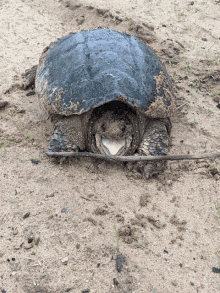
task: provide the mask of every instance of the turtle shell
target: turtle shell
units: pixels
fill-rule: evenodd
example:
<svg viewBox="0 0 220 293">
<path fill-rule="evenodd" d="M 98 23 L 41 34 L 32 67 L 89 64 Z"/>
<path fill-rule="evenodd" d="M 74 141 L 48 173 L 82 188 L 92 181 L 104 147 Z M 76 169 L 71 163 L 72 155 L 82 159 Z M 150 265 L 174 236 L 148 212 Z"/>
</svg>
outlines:
<svg viewBox="0 0 220 293">
<path fill-rule="evenodd" d="M 126 33 L 103 28 L 83 31 L 66 36 L 53 43 L 41 57 L 37 72 L 35 86 L 37 95 L 50 114 L 70 115 L 75 114 L 80 114 L 105 103 L 117 99 L 123 99 L 123 101 L 133 106 L 138 108 L 149 116 L 156 118 L 159 114 L 160 118 L 169 117 L 172 106 L 173 93 L 171 80 L 165 68 L 162 63 L 152 50 L 137 38 Z M 163 110 L 163 114 L 155 110 L 161 102 Z"/>
</svg>

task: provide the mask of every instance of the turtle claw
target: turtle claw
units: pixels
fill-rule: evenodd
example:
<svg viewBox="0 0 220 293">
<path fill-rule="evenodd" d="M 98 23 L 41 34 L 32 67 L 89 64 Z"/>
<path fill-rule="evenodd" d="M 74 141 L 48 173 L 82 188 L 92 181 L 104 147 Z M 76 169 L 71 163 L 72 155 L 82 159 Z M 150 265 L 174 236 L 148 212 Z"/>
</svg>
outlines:
<svg viewBox="0 0 220 293">
<path fill-rule="evenodd" d="M 165 169 L 165 163 L 161 161 L 162 162 L 152 163 L 147 163 L 147 164 L 143 162 L 127 163 L 127 167 L 130 172 L 133 173 L 135 178 L 137 177 L 137 172 L 139 175 L 138 177 L 142 176 L 142 178 L 148 179 L 153 177 L 157 175 Z"/>
<path fill-rule="evenodd" d="M 143 167 L 142 172 L 145 179 L 148 179 L 154 176 L 159 174 L 160 172 L 164 171 L 165 167 L 165 163 L 163 162 L 159 162 L 157 163 L 153 163 L 155 164 L 149 163 L 147 164 Z"/>
<path fill-rule="evenodd" d="M 65 164 L 67 161 L 67 157 L 61 157 L 60 160 L 59 164 L 60 162 L 60 166 L 61 165 Z"/>
<path fill-rule="evenodd" d="M 79 152 L 79 148 L 75 145 L 67 145 L 67 147 L 68 151 L 77 152 Z"/>
<path fill-rule="evenodd" d="M 55 132 L 52 137 L 50 141 L 50 146 L 48 148 L 49 152 L 59 152 L 64 151 L 66 150 L 65 145 L 66 147 L 67 142 L 61 133 L 57 133 Z"/>
<path fill-rule="evenodd" d="M 59 131 L 55 131 L 50 141 L 50 145 L 48 148 L 49 152 L 78 152 L 79 150 L 79 148 L 75 145 L 68 144 L 68 140 L 67 139 L 63 134 L 58 132 Z M 58 163 L 61 165 L 68 163 L 70 160 L 70 158 L 68 157 L 62 156 L 60 157 L 55 157 L 58 159 Z"/>
</svg>

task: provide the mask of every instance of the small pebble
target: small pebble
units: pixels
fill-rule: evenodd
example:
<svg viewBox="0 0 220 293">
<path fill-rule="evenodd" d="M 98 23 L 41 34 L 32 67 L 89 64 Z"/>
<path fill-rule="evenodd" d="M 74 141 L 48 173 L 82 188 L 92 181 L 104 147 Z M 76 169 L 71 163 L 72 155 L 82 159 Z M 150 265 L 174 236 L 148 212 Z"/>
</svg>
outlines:
<svg viewBox="0 0 220 293">
<path fill-rule="evenodd" d="M 113 278 L 113 284 L 117 286 L 119 283 L 116 278 Z"/>
<path fill-rule="evenodd" d="M 194 283 L 192 282 L 189 283 L 191 284 L 189 285 L 194 286 Z"/>
<path fill-rule="evenodd" d="M 90 291 L 90 289 L 85 289 L 80 292 L 84 293 L 89 293 Z"/>
<path fill-rule="evenodd" d="M 121 272 L 122 270 L 125 259 L 125 257 L 121 254 L 120 253 L 117 257 L 116 262 L 116 267 L 118 272 Z"/>
<path fill-rule="evenodd" d="M 26 213 L 23 217 L 23 219 L 28 218 L 30 216 L 30 212 Z"/>
<path fill-rule="evenodd" d="M 38 164 L 40 162 L 38 160 L 32 159 L 31 158 L 31 162 L 34 164 Z"/>
<path fill-rule="evenodd" d="M 180 262 L 179 266 L 182 267 L 183 266 Z"/>
<path fill-rule="evenodd" d="M 220 109 L 220 103 L 218 103 L 216 107 Z"/>
<path fill-rule="evenodd" d="M 11 259 L 8 258 L 7 260 L 8 262 L 13 261 L 15 261 L 15 258 L 11 258 Z"/>
<path fill-rule="evenodd" d="M 194 5 L 194 4 L 193 0 L 190 4 L 190 5 Z"/>
<path fill-rule="evenodd" d="M 52 197 L 54 197 L 54 192 L 53 194 L 47 195 L 46 196 L 47 198 Z"/>
<path fill-rule="evenodd" d="M 61 211 L 63 213 L 64 211 L 65 213 L 67 209 L 65 205 L 64 209 L 63 207 Z"/>
<path fill-rule="evenodd" d="M 168 254 L 168 251 L 167 250 L 163 250 L 165 251 L 163 252 Z"/>
<path fill-rule="evenodd" d="M 17 235 L 18 233 L 18 229 L 16 228 L 12 228 L 13 232 L 13 235 Z"/>
<path fill-rule="evenodd" d="M 61 259 L 61 261 L 63 264 L 67 264 L 68 262 L 68 257 L 64 257 L 66 258 Z"/>
<path fill-rule="evenodd" d="M 216 273 L 220 273 L 220 269 L 215 267 L 213 267 L 212 270 L 212 272 Z"/>
</svg>

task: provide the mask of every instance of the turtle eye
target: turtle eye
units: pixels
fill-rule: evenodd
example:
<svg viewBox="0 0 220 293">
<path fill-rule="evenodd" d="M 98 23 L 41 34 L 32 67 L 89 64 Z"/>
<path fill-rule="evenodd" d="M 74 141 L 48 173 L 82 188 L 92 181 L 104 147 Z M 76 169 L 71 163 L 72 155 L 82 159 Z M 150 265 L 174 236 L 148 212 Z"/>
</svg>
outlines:
<svg viewBox="0 0 220 293">
<path fill-rule="evenodd" d="M 106 127 L 107 129 L 107 124 L 105 122 L 102 126 L 102 129 L 105 133 Z"/>
</svg>

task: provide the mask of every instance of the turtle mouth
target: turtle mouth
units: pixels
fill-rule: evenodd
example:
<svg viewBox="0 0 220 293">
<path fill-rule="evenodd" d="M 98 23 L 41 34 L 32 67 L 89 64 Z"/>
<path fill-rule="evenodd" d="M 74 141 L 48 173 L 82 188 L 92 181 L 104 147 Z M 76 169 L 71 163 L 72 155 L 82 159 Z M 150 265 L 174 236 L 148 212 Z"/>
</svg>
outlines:
<svg viewBox="0 0 220 293">
<path fill-rule="evenodd" d="M 107 155 L 122 156 L 130 146 L 132 139 L 131 135 L 124 138 L 118 139 L 102 137 L 98 134 L 96 134 L 95 137 L 96 141 L 96 145 L 99 150 L 103 155 Z"/>
</svg>

